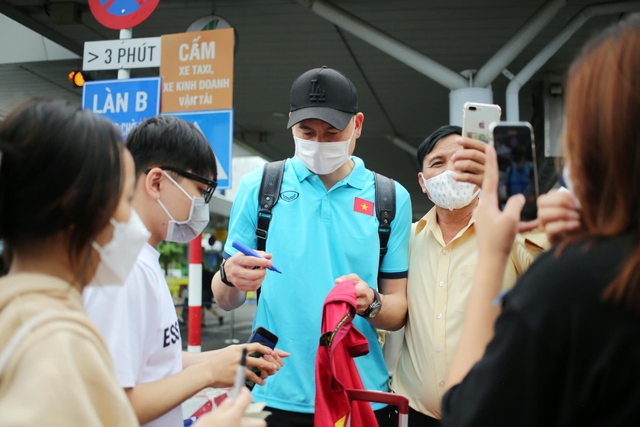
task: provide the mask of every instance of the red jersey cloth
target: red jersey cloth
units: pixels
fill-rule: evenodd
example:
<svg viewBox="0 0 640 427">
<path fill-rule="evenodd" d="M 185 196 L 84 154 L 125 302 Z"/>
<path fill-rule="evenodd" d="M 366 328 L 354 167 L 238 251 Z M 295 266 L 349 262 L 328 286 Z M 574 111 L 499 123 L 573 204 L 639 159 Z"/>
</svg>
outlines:
<svg viewBox="0 0 640 427">
<path fill-rule="evenodd" d="M 357 310 L 355 287 L 353 281 L 345 281 L 336 285 L 328 295 L 323 305 L 322 333 L 317 353 L 315 374 L 316 386 L 314 426 L 319 427 L 342 427 L 347 425 L 347 419 L 351 418 L 351 427 L 373 427 L 378 426 L 372 407 L 368 402 L 350 402 L 345 389 L 365 390 L 353 358 L 368 354 L 369 344 L 365 336 L 358 331 L 352 323 Z"/>
</svg>

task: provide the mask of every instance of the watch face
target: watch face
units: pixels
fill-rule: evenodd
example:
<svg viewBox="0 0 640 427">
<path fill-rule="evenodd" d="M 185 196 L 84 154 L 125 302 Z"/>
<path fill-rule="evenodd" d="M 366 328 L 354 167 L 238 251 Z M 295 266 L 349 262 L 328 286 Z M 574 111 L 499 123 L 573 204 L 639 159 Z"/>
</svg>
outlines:
<svg viewBox="0 0 640 427">
<path fill-rule="evenodd" d="M 368 318 L 373 318 L 380 312 L 381 308 L 381 305 L 378 301 L 377 305 L 375 302 L 370 308 L 370 310 L 371 310 L 368 316 Z"/>
</svg>

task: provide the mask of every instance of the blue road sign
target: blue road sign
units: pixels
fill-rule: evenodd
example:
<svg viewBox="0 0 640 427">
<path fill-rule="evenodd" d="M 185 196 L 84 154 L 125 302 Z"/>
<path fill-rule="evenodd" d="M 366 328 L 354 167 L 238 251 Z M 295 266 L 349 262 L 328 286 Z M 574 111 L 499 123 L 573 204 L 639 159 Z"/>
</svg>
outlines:
<svg viewBox="0 0 640 427">
<path fill-rule="evenodd" d="M 159 114 L 160 102 L 161 77 L 131 79 L 94 81 L 86 82 L 83 88 L 83 108 L 109 119 L 119 127 L 125 136 L 136 126 L 144 120 Z"/>
<path fill-rule="evenodd" d="M 195 125 L 204 135 L 212 146 L 216 157 L 218 174 L 217 178 L 218 184 L 218 189 L 227 189 L 231 188 L 231 178 L 233 145 L 233 110 L 217 110 L 198 112 L 188 112 L 162 113 L 178 117 Z"/>
</svg>

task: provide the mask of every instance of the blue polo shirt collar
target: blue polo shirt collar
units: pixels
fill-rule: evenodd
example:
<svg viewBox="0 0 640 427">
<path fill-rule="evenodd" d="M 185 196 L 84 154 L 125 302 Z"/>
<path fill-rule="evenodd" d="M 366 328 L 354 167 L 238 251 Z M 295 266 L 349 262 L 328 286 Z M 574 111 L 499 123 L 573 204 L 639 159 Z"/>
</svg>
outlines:
<svg viewBox="0 0 640 427">
<path fill-rule="evenodd" d="M 355 166 L 351 173 L 344 179 L 344 182 L 353 187 L 359 189 L 363 189 L 366 181 L 367 173 L 363 161 L 359 158 L 355 156 L 351 156 L 351 160 L 354 162 Z M 290 160 L 297 178 L 301 182 L 314 174 L 305 166 L 299 158 L 294 156 Z"/>
</svg>

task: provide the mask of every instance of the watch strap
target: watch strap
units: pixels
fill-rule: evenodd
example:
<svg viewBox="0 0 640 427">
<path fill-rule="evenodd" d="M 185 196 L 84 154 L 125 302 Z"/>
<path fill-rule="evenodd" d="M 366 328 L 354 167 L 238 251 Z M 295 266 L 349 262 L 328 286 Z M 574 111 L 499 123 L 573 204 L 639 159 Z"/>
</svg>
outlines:
<svg viewBox="0 0 640 427">
<path fill-rule="evenodd" d="M 361 316 L 366 318 L 370 318 L 371 313 L 374 309 L 380 305 L 380 297 L 378 291 L 372 288 L 372 289 L 374 293 L 374 300 L 370 306 L 361 314 Z"/>
<path fill-rule="evenodd" d="M 226 262 L 226 260 L 225 260 L 221 263 L 220 268 L 220 277 L 222 282 L 227 286 L 231 287 L 235 287 L 235 285 L 227 279 L 225 268 L 224 266 Z"/>
</svg>

